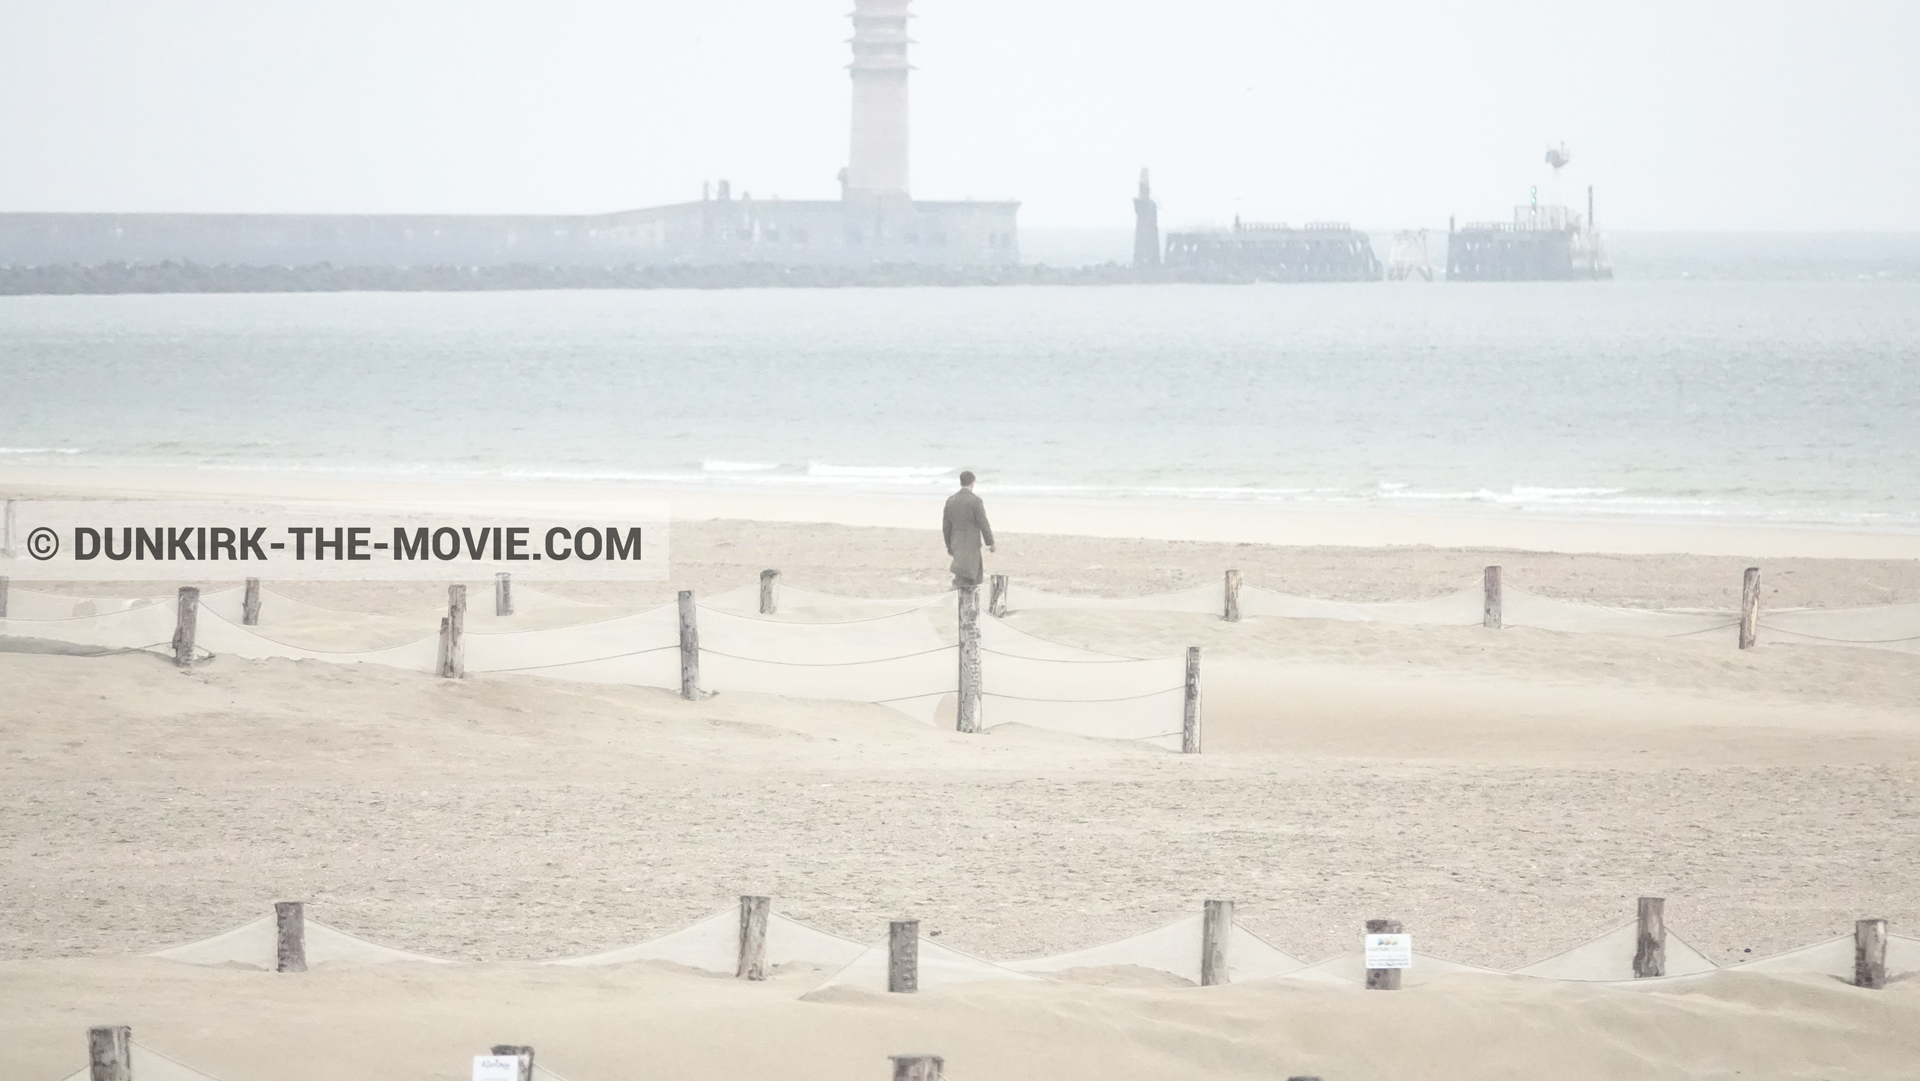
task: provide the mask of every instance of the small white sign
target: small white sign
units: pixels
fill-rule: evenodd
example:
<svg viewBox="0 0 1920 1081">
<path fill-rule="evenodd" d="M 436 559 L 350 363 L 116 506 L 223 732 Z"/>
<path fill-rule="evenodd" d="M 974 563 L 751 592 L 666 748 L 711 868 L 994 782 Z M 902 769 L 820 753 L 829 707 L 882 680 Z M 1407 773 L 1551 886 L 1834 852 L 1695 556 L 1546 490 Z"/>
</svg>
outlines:
<svg viewBox="0 0 1920 1081">
<path fill-rule="evenodd" d="M 1364 941 L 1365 967 L 1370 970 L 1401 969 L 1411 968 L 1413 951 L 1410 934 L 1367 934 Z"/>
<path fill-rule="evenodd" d="M 504 1056 L 484 1055 L 475 1057 L 472 1077 L 472 1081 L 520 1081 L 520 1060 L 518 1056 Z"/>
</svg>

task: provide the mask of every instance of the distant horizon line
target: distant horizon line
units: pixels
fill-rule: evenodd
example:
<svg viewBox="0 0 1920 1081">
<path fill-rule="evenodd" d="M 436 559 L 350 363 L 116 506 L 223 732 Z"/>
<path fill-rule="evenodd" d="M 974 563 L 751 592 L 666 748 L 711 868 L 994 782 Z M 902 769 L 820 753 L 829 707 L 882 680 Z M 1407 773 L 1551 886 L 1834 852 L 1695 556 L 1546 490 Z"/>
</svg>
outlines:
<svg viewBox="0 0 1920 1081">
<path fill-rule="evenodd" d="M 659 207 L 645 206 L 593 212 L 507 211 L 397 211 L 221 210 L 32 210 L 0 209 L 0 216 L 19 215 L 262 216 L 308 217 L 583 218 L 612 216 Z M 1920 227 L 1833 228 L 1722 227 L 1718 228 L 1604 227 L 1599 231 L 1612 235 L 1716 236 L 1721 235 L 1830 236 L 1920 236 Z M 1098 225 L 1018 224 L 1020 231 L 1071 233 L 1133 233 L 1134 224 Z M 1446 226 L 1437 224 L 1389 225 L 1352 225 L 1356 232 L 1379 234 L 1420 230 L 1446 232 Z M 1162 226 L 1163 232 L 1226 227 L 1232 219 L 1206 219 Z M 913 199 L 918 203 L 1019 203 L 1018 199 Z M 837 199 L 787 200 L 768 197 L 765 202 L 841 202 Z M 1300 223 L 1340 219 L 1321 216 L 1300 219 Z M 692 205 L 700 199 L 658 206 Z"/>
</svg>

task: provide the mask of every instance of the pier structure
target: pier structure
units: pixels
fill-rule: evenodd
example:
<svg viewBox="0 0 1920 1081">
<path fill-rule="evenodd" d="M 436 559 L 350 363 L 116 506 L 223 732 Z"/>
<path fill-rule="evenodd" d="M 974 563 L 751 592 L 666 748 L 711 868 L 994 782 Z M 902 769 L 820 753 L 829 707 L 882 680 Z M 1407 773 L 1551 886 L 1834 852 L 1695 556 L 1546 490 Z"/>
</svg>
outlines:
<svg viewBox="0 0 1920 1081">
<path fill-rule="evenodd" d="M 1589 219 L 1558 205 L 1516 206 L 1512 222 L 1471 223 L 1449 232 L 1447 278 L 1451 281 L 1508 281 L 1605 280 L 1613 276 L 1604 236 L 1592 228 Z"/>
<path fill-rule="evenodd" d="M 1562 171 L 1572 159 L 1564 143 L 1546 150 L 1545 162 L 1553 168 L 1550 202 L 1541 205 L 1536 187 L 1528 204 L 1515 207 L 1511 222 L 1473 222 L 1458 230 L 1449 223 L 1447 279 L 1465 281 L 1605 280 L 1614 276 L 1605 238 L 1595 227 L 1593 187 L 1587 188 L 1587 211 L 1584 217 L 1558 202 Z"/>
<path fill-rule="evenodd" d="M 1296 228 L 1284 224 L 1244 223 L 1237 218 L 1230 229 L 1199 230 L 1167 233 L 1164 265 L 1204 277 L 1295 282 L 1374 281 L 1382 278 L 1382 266 L 1367 235 L 1342 222 L 1311 222 Z"/>
<path fill-rule="evenodd" d="M 178 264 L 247 267 L 491 267 L 519 265 L 602 268 L 747 264 L 801 267 L 1007 267 L 1018 263 L 1017 201 L 914 200 L 909 185 L 908 0 L 855 0 L 852 37 L 850 142 L 837 200 L 754 199 L 725 182 L 704 185 L 700 200 L 596 215 L 397 215 L 0 213 L 0 266 L 21 267 Z"/>
</svg>

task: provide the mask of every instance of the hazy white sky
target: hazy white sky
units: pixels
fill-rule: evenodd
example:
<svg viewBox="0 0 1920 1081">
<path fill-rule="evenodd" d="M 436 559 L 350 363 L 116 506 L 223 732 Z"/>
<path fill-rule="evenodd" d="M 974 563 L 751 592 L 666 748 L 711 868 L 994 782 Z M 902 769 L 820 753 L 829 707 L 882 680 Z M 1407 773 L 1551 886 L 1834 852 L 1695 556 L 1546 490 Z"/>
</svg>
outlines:
<svg viewBox="0 0 1920 1081">
<path fill-rule="evenodd" d="M 1025 226 L 1127 226 L 1137 169 L 1152 166 L 1165 222 L 1345 220 L 1374 229 L 1506 216 L 1536 183 L 1547 196 L 1546 145 L 1568 143 L 1567 202 L 1597 185 L 1601 226 L 1619 229 L 1920 229 L 1920 1 L 1490 3 L 1232 0 L 915 0 L 913 191 L 921 198 L 1021 198 Z M 0 210 L 591 212 L 697 199 L 702 179 L 726 178 L 757 197 L 832 198 L 847 149 L 847 0 L 119 0 L 0 0 Z"/>
</svg>

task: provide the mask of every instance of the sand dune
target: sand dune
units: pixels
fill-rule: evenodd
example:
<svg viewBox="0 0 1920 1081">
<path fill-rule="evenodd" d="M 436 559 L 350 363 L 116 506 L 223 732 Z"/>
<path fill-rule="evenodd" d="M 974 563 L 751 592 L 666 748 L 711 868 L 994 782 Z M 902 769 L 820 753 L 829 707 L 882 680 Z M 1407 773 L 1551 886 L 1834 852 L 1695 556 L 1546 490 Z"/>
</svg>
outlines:
<svg viewBox="0 0 1920 1081">
<path fill-rule="evenodd" d="M 1452 977 L 1392 994 L 1269 983 L 1209 988 L 1124 988 L 1052 983 L 979 984 L 914 996 L 842 991 L 827 1001 L 799 999 L 819 974 L 792 970 L 758 985 L 640 965 L 589 971 L 510 965 L 320 969 L 296 977 L 131 960 L 0 962 L 0 1027 L 9 1041 L 11 1076 L 59 1081 L 84 1061 L 83 1019 L 106 1016 L 131 1022 L 137 1040 L 225 1081 L 328 1081 L 340 1077 L 464 1081 L 471 1056 L 498 1042 L 531 1043 L 539 1062 L 569 1081 L 767 1076 L 819 1081 L 889 1077 L 888 1053 L 940 1052 L 954 1081 L 990 1078 L 1275 1078 L 1304 1073 L 1326 1077 L 1661 1079 L 1713 1077 L 1854 1078 L 1909 1076 L 1920 1051 L 1920 983 L 1867 993 L 1819 977 L 1772 978 L 1730 973 L 1679 989 L 1618 990 L 1499 977 Z"/>
<path fill-rule="evenodd" d="M 1846 933 L 1862 915 L 1920 929 L 1920 657 L 1869 650 L 1511 631 L 1256 619 L 1233 625 L 1192 613 L 1034 612 L 1014 614 L 1014 627 L 1078 645 L 1148 656 L 1204 647 L 1206 754 L 1197 757 L 1007 725 L 977 738 L 922 726 L 882 707 L 733 693 L 691 704 L 663 691 L 508 675 L 451 682 L 379 667 L 221 657 L 185 673 L 152 656 L 77 657 L 0 653 L 0 830 L 10 886 L 0 893 L 0 1031 L 27 1077 L 63 1078 L 75 1068 L 86 1023 L 132 1022 L 141 1041 L 225 1080 L 461 1076 L 466 1057 L 494 1042 L 530 1042 L 562 1077 L 882 1076 L 887 1052 L 938 1051 L 957 1081 L 995 1076 L 1902 1077 L 1919 1057 L 1913 981 L 1870 993 L 1817 977 L 1730 972 L 1655 988 L 1582 987 L 1502 976 L 1448 976 L 1394 995 L 1277 982 L 1201 990 L 1116 971 L 1063 983 L 974 985 L 907 998 L 835 988 L 801 1002 L 824 973 L 794 970 L 761 987 L 644 964 L 575 971 L 526 962 L 606 951 L 687 925 L 745 892 L 774 894 L 782 911 L 825 931 L 868 942 L 903 915 L 954 948 L 997 959 L 1066 952 L 1161 926 L 1216 896 L 1237 900 L 1241 922 L 1285 952 L 1313 961 L 1352 951 L 1366 917 L 1401 918 L 1425 953 L 1508 970 L 1582 942 L 1630 917 L 1636 895 L 1665 895 L 1670 926 L 1715 963 L 1727 965 Z M 1058 592 L 1146 593 L 1206 581 L 1231 564 L 1279 588 L 1355 600 L 1434 595 L 1496 561 L 1540 592 L 1619 605 L 1724 604 L 1745 557 L 1556 555 L 1435 549 L 1301 549 L 1014 534 L 994 568 Z M 942 584 L 924 531 L 708 522 L 677 525 L 675 582 L 551 588 L 578 599 L 626 607 L 737 586 L 772 565 L 795 583 L 847 594 L 911 596 Z M 131 956 L 228 930 L 280 899 L 307 900 L 311 916 L 355 935 L 468 965 L 323 968 L 294 978 Z M 1920 566 L 1911 561 L 1783 559 L 1765 563 L 1772 605 L 1920 600 Z M 431 619 L 441 586 L 284 586 L 305 601 L 385 614 L 396 637 Z M 319 639 L 342 628 L 310 612 L 292 630 Z"/>
<path fill-rule="evenodd" d="M 1867 912 L 1913 921 L 1910 818 L 1915 790 L 1912 725 L 1900 712 L 1857 704 L 1836 710 L 1781 699 L 1731 707 L 1700 695 L 1584 687 L 1560 679 L 1532 685 L 1365 666 L 1221 664 L 1207 702 L 1208 754 L 1193 759 L 1132 745 L 1009 728 L 975 739 L 919 726 L 884 708 L 735 694 L 688 704 L 665 692 L 508 676 L 453 683 L 373 667 L 222 659 L 185 674 L 150 656 L 91 658 L 0 655 L 6 679 L 10 845 L 22 857 L 5 955 L 151 949 L 226 929 L 277 896 L 312 899 L 318 919 L 426 954 L 495 960 L 592 952 L 681 925 L 738 892 L 767 891 L 826 929 L 862 939 L 902 912 L 922 914 L 960 946 L 999 955 L 1073 948 L 1140 930 L 1222 894 L 1242 900 L 1244 918 L 1287 950 L 1315 958 L 1347 948 L 1357 921 L 1385 905 L 1417 925 L 1435 952 L 1509 968 L 1614 923 L 1642 891 L 1672 895 L 1677 924 L 1723 959 L 1800 945 L 1836 933 Z"/>
</svg>

